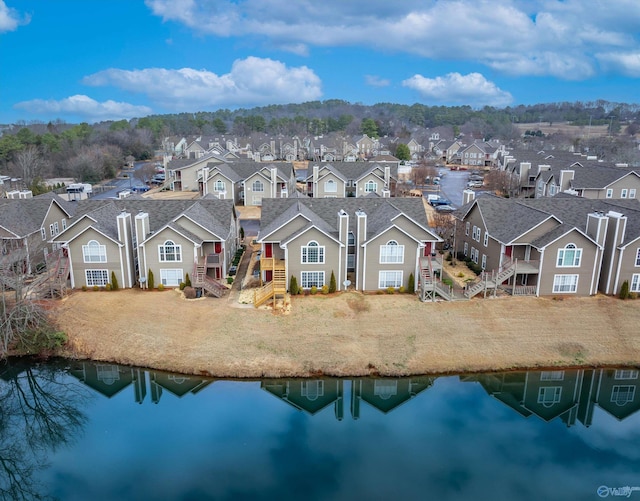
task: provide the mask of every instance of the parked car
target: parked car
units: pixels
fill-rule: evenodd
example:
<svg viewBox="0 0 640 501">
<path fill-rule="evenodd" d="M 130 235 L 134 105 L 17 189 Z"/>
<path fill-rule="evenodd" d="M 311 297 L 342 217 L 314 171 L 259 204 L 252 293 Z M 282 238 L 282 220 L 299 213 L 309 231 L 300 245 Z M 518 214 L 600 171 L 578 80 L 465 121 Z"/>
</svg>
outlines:
<svg viewBox="0 0 640 501">
<path fill-rule="evenodd" d="M 440 213 L 447 213 L 455 211 L 455 208 L 450 205 L 440 205 L 435 207 L 435 210 Z"/>
<path fill-rule="evenodd" d="M 451 201 L 447 199 L 443 198 L 439 198 L 428 202 L 434 207 L 436 207 L 450 205 Z"/>
<path fill-rule="evenodd" d="M 483 187 L 483 182 L 481 181 L 470 181 L 467 183 L 467 187 L 470 188 L 478 188 Z"/>
</svg>

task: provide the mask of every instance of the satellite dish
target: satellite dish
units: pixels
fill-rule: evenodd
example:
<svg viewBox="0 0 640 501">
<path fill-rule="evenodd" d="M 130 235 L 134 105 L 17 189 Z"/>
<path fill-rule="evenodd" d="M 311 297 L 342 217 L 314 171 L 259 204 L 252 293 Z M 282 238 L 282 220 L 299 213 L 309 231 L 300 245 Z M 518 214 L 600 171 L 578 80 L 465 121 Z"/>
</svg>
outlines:
<svg viewBox="0 0 640 501">
<path fill-rule="evenodd" d="M 347 280 L 344 281 L 343 284 L 345 288 L 350 286 L 351 285 L 351 281 L 347 279 Z"/>
</svg>

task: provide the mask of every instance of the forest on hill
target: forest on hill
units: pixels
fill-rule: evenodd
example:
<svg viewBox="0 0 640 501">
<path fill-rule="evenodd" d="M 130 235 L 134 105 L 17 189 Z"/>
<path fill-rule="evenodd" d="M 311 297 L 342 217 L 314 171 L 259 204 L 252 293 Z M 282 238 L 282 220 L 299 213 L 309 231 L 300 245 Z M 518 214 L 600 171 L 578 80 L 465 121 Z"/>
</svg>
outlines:
<svg viewBox="0 0 640 501">
<path fill-rule="evenodd" d="M 390 103 L 367 105 L 339 100 L 324 100 L 297 104 L 275 105 L 247 109 L 156 115 L 126 120 L 73 124 L 57 121 L 48 123 L 24 122 L 3 127 L 0 139 L 0 174 L 20 178 L 24 186 L 38 193 L 45 189 L 43 179 L 50 177 L 68 177 L 85 182 L 95 182 L 113 177 L 128 157 L 140 160 L 151 158 L 165 136 L 225 135 L 262 141 L 265 137 L 320 136 L 331 134 L 354 138 L 362 134 L 383 138 L 395 145 L 408 142 L 412 137 L 424 142 L 434 128 L 442 128 L 447 132 L 442 137 L 453 138 L 461 134 L 476 139 L 499 139 L 504 142 L 515 142 L 534 137 L 540 139 L 545 136 L 535 125 L 561 123 L 583 128 L 605 126 L 610 139 L 599 144 L 600 151 L 627 151 L 640 129 L 640 106 L 636 104 L 616 103 L 604 101 L 526 105 L 503 108 L 485 107 L 477 110 L 469 106 L 429 106 L 421 104 L 406 105 Z M 581 148 L 575 138 L 563 137 L 556 139 L 566 142 L 574 141 L 573 148 Z M 522 124 L 532 124 L 531 130 L 522 131 Z"/>
</svg>

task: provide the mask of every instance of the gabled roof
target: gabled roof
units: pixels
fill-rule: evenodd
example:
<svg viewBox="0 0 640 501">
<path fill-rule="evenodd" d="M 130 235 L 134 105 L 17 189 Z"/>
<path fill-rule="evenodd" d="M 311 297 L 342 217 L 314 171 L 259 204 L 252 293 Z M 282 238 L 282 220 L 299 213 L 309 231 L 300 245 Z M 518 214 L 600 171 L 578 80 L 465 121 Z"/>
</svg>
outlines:
<svg viewBox="0 0 640 501">
<path fill-rule="evenodd" d="M 18 237 L 24 237 L 33 233 L 39 232 L 52 204 L 56 204 L 70 217 L 75 213 L 75 206 L 52 192 L 51 192 L 28 199 L 0 199 L 0 226 L 6 229 Z"/>
</svg>

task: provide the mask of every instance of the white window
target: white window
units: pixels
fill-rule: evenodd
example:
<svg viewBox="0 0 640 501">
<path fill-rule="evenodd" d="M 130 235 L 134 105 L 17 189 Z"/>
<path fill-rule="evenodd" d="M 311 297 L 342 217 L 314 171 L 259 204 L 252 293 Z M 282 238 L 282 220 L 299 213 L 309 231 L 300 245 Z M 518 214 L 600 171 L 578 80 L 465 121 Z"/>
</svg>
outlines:
<svg viewBox="0 0 640 501">
<path fill-rule="evenodd" d="M 115 383 L 120 380 L 119 367 L 115 365 L 107 365 L 101 364 L 96 366 L 96 375 L 98 380 L 104 384 L 111 385 Z"/>
<path fill-rule="evenodd" d="M 301 271 L 301 284 L 302 288 L 306 289 L 310 288 L 314 286 L 320 288 L 325 285 L 324 278 L 325 274 L 324 271 Z"/>
<path fill-rule="evenodd" d="M 561 399 L 562 387 L 540 387 L 539 390 L 538 399 L 538 403 L 543 405 L 546 407 L 551 406 L 556 403 L 560 402 Z"/>
<path fill-rule="evenodd" d="M 582 249 L 578 249 L 575 244 L 570 243 L 565 246 L 565 248 L 558 250 L 557 261 L 557 267 L 580 267 L 581 255 Z"/>
<path fill-rule="evenodd" d="M 333 180 L 329 179 L 331 180 L 326 181 L 324 185 L 324 191 L 328 193 L 336 193 L 337 191 L 337 183 Z"/>
<path fill-rule="evenodd" d="M 556 185 L 553 183 L 552 182 L 549 186 L 549 194 L 550 196 L 554 196 L 556 193 Z"/>
<path fill-rule="evenodd" d="M 260 196 L 256 196 L 252 197 L 252 205 L 257 206 L 261 206 L 262 202 L 262 197 Z"/>
<path fill-rule="evenodd" d="M 214 191 L 219 192 L 225 191 L 225 183 L 221 180 L 216 180 L 216 181 L 214 184 Z"/>
<path fill-rule="evenodd" d="M 638 378 L 638 374 L 639 374 L 638 370 L 626 369 L 618 369 L 620 370 L 615 370 L 615 372 L 614 379 L 619 380 L 634 380 Z"/>
<path fill-rule="evenodd" d="M 386 400 L 398 394 L 397 384 L 399 382 L 396 380 L 388 380 L 374 379 L 374 395 L 382 399 L 382 400 Z"/>
<path fill-rule="evenodd" d="M 263 183 L 259 180 L 257 180 L 253 182 L 252 187 L 253 192 L 264 192 L 264 183 Z"/>
<path fill-rule="evenodd" d="M 468 244 L 466 241 L 464 244 L 464 256 L 467 256 L 468 254 Z"/>
<path fill-rule="evenodd" d="M 355 244 L 355 236 L 353 232 L 349 232 L 348 237 L 348 245 L 350 246 L 354 246 Z M 639 251 L 640 253 L 640 248 Z"/>
<path fill-rule="evenodd" d="M 379 271 L 379 289 L 385 289 L 389 287 L 398 288 L 403 285 L 403 271 Z"/>
<path fill-rule="evenodd" d="M 98 241 L 92 240 L 88 242 L 88 244 L 82 246 L 83 252 L 83 258 L 85 263 L 103 262 L 107 262 L 106 251 L 106 246 L 100 245 Z"/>
<path fill-rule="evenodd" d="M 629 198 L 631 199 L 635 199 L 636 197 L 636 189 L 633 189 L 633 188 L 629 190 Z"/>
<path fill-rule="evenodd" d="M 172 240 L 167 240 L 164 244 L 159 246 L 159 256 L 161 262 L 181 262 L 181 245 L 176 245 Z"/>
<path fill-rule="evenodd" d="M 391 240 L 385 245 L 380 245 L 380 263 L 389 263 L 402 264 L 404 261 L 404 245 L 399 245 L 396 240 Z"/>
<path fill-rule="evenodd" d="M 54 224 L 50 224 L 50 236 L 53 237 L 56 235 L 54 227 Z"/>
<path fill-rule="evenodd" d="M 348 254 L 347 257 L 347 268 L 348 270 L 352 270 L 355 269 L 355 254 Z"/>
<path fill-rule="evenodd" d="M 301 246 L 301 262 L 306 264 L 307 263 L 312 263 L 323 264 L 325 261 L 325 246 L 319 246 L 318 242 L 314 241 L 310 241 L 306 246 Z"/>
<path fill-rule="evenodd" d="M 488 242 L 489 238 L 488 232 L 485 231 L 483 244 L 486 248 L 488 246 Z"/>
<path fill-rule="evenodd" d="M 575 293 L 577 289 L 578 275 L 565 275 L 561 274 L 559 275 L 554 275 L 553 293 Z"/>
<path fill-rule="evenodd" d="M 613 197 L 613 189 L 607 189 L 606 194 L 606 198 L 608 198 L 608 199 Z"/>
<path fill-rule="evenodd" d="M 46 231 L 44 227 L 41 227 L 41 234 L 42 240 L 46 240 L 47 236 L 46 238 Z"/>
<path fill-rule="evenodd" d="M 467 222 L 465 226 L 465 232 L 466 236 L 469 236 L 470 224 L 470 222 Z"/>
<path fill-rule="evenodd" d="M 636 253 L 635 266 L 640 266 L 640 248 L 638 248 Z"/>
<path fill-rule="evenodd" d="M 482 231 L 480 227 L 474 227 L 474 232 L 473 238 L 478 242 L 480 242 L 481 235 Z"/>
<path fill-rule="evenodd" d="M 313 380 L 311 381 L 301 381 L 301 396 L 305 397 L 309 400 L 313 401 L 320 397 L 324 396 L 324 380 Z"/>
<path fill-rule="evenodd" d="M 482 255 L 481 268 L 484 270 L 486 268 L 486 264 L 487 258 L 485 254 Z"/>
<path fill-rule="evenodd" d="M 635 386 L 629 385 L 614 385 L 612 389 L 611 400 L 614 403 L 619 406 L 622 406 L 630 402 L 633 402 L 635 395 Z"/>
<path fill-rule="evenodd" d="M 61 222 L 62 224 L 62 230 L 64 231 L 66 229 L 67 225 L 66 218 L 63 218 Z"/>
<path fill-rule="evenodd" d="M 161 283 L 165 286 L 179 286 L 183 281 L 183 269 L 160 269 L 160 275 Z"/>
<path fill-rule="evenodd" d="M 542 371 L 540 375 L 540 380 L 543 381 L 563 381 L 564 379 L 564 371 L 560 370 L 562 371 Z"/>
<path fill-rule="evenodd" d="M 86 285 L 89 286 L 106 286 L 109 280 L 108 274 L 108 270 L 104 269 L 85 269 Z"/>
<path fill-rule="evenodd" d="M 633 274 L 630 286 L 630 291 L 635 292 L 640 292 L 640 274 Z"/>
<path fill-rule="evenodd" d="M 627 198 L 628 190 L 626 189 L 621 189 L 621 197 L 622 199 L 626 199 Z"/>
<path fill-rule="evenodd" d="M 370 180 L 365 183 L 365 192 L 369 193 L 378 191 L 377 190 L 377 183 L 371 180 Z"/>
</svg>

